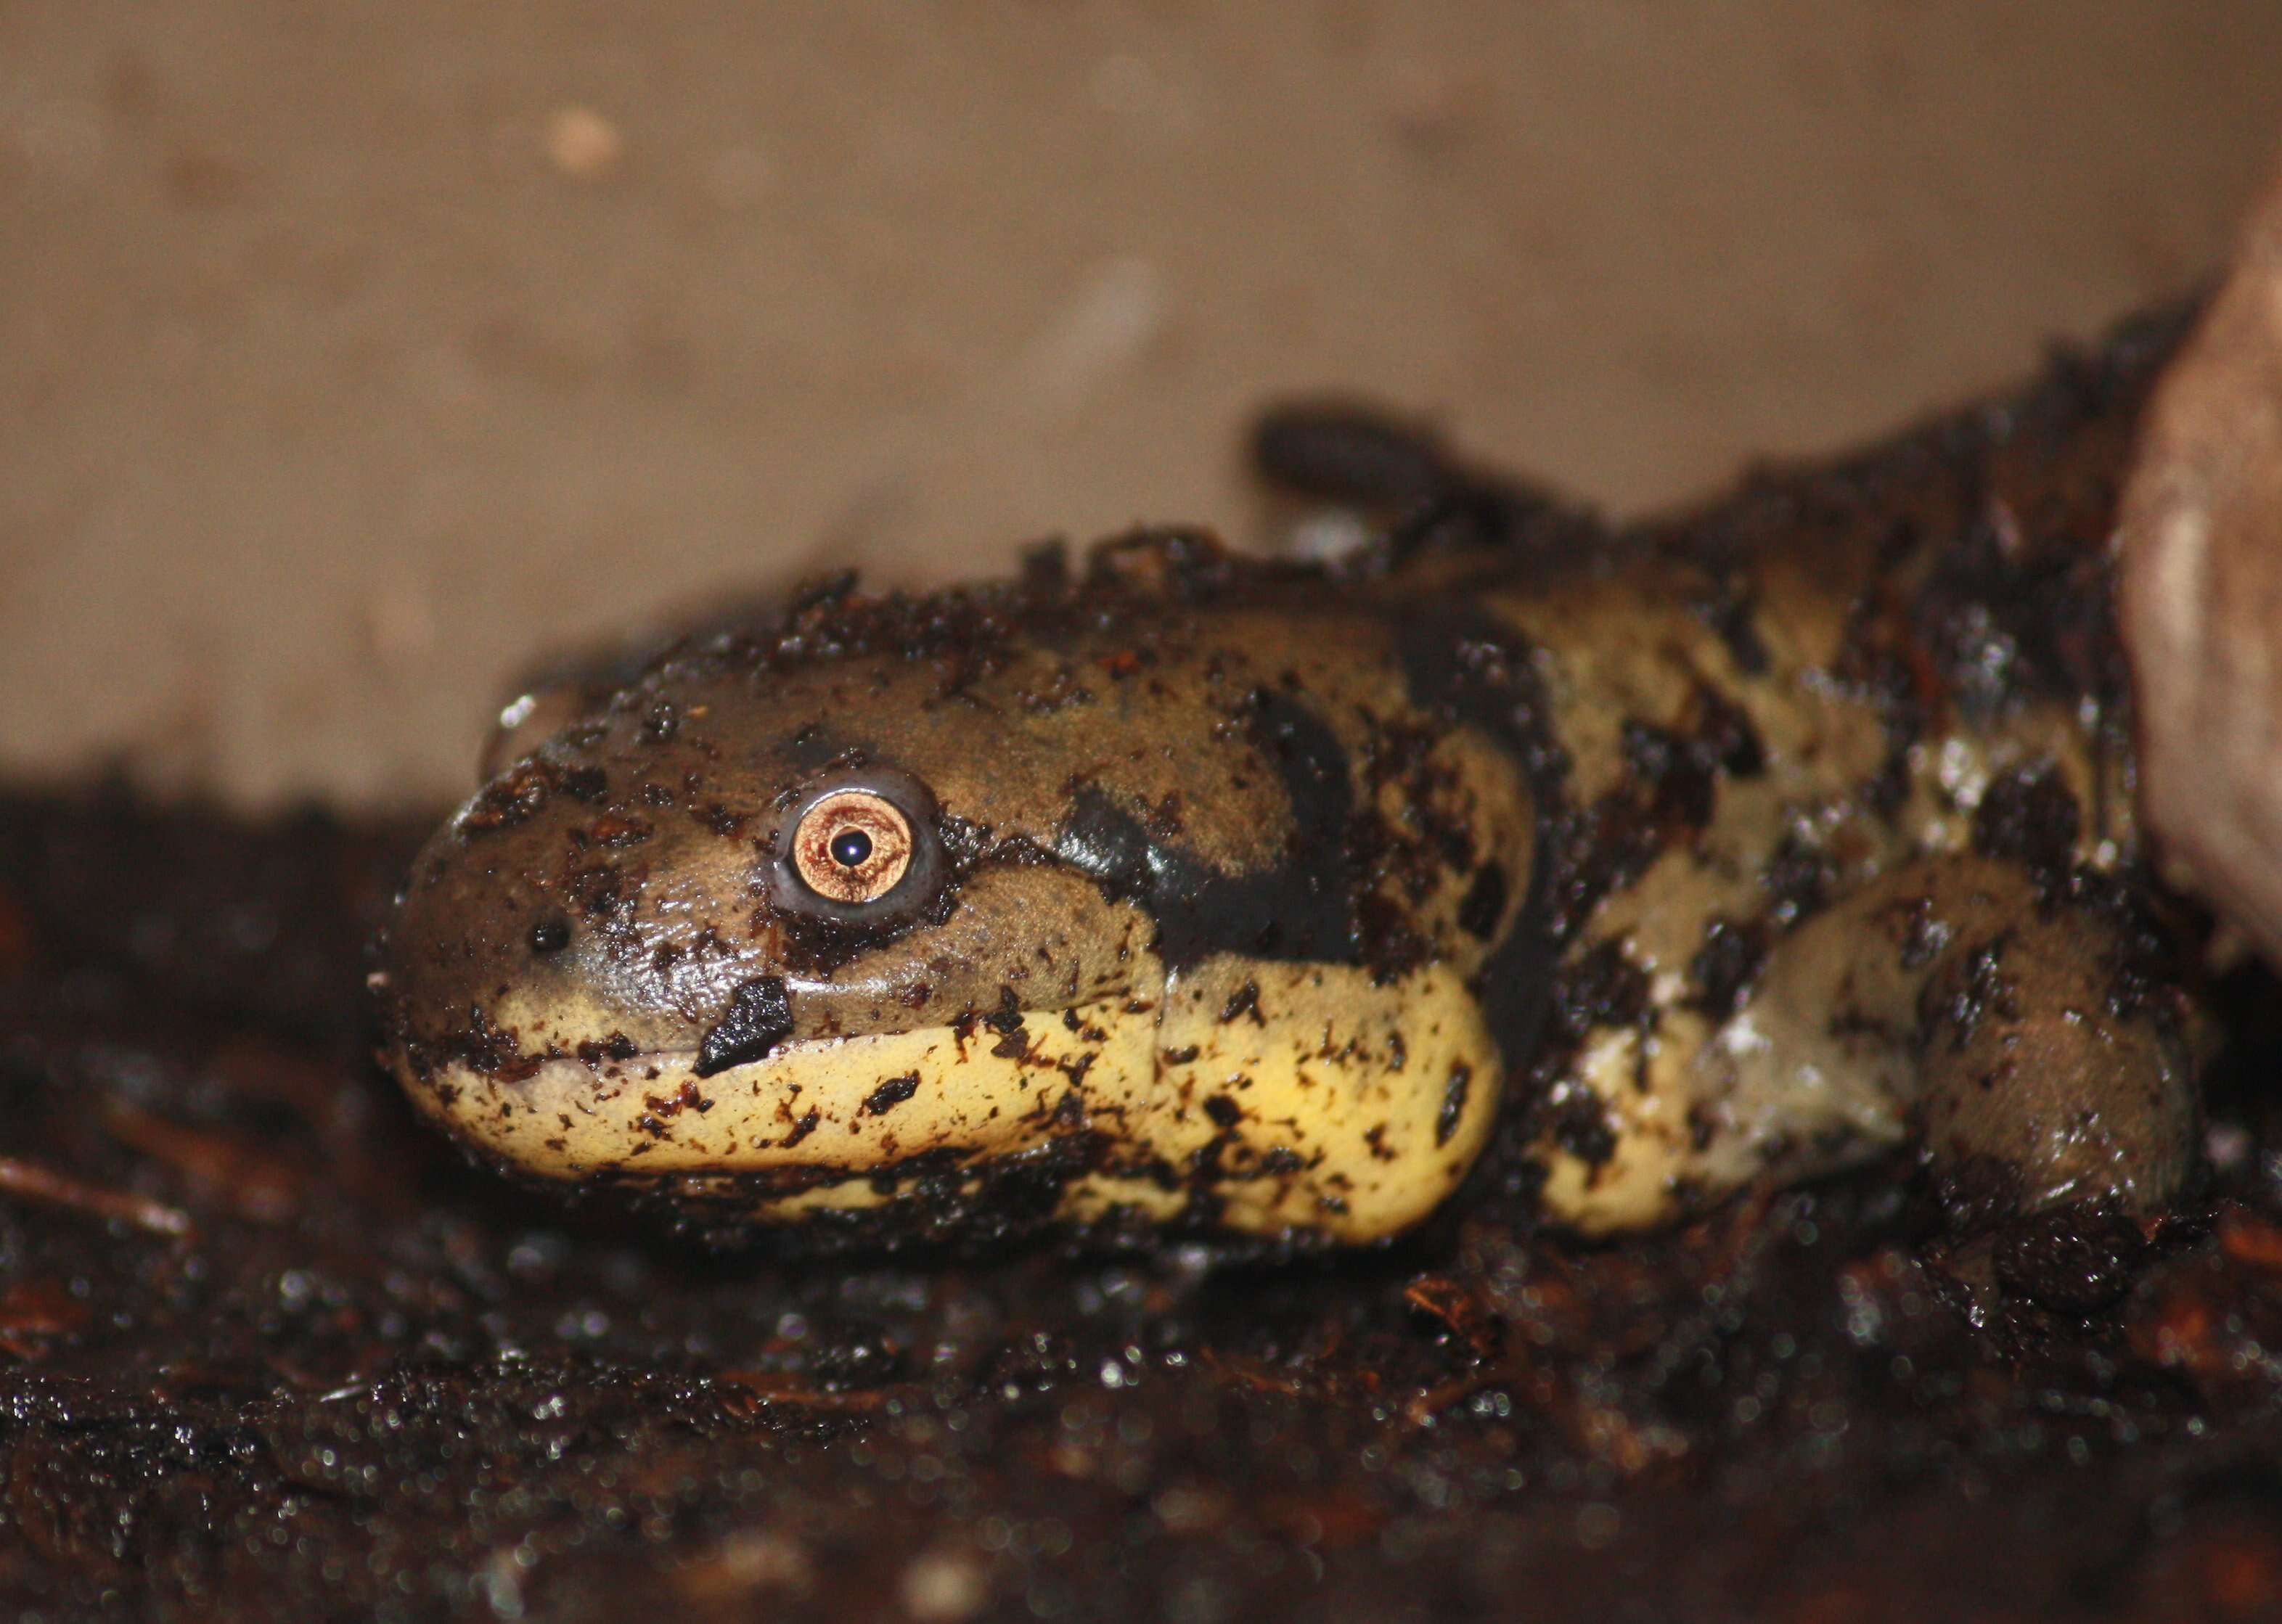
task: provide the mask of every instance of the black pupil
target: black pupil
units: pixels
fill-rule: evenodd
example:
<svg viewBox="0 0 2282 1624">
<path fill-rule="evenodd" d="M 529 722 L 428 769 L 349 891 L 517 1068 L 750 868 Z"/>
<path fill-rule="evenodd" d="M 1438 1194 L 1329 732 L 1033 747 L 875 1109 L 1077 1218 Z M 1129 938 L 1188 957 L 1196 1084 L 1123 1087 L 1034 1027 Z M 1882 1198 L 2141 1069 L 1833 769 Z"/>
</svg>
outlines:
<svg viewBox="0 0 2282 1624">
<path fill-rule="evenodd" d="M 860 829 L 844 829 L 832 838 L 828 848 L 832 858 L 842 866 L 852 870 L 862 866 L 873 854 L 873 846 L 871 838 Z"/>
</svg>

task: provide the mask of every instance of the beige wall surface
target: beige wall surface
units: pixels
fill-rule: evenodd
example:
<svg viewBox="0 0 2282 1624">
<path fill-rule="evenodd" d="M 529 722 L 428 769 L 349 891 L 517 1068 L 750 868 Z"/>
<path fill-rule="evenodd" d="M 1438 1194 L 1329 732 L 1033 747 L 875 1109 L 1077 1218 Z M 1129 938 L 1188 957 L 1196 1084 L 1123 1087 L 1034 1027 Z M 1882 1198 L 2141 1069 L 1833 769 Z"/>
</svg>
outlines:
<svg viewBox="0 0 2282 1624">
<path fill-rule="evenodd" d="M 2282 130 L 2282 7 L 2269 0 L 1440 4 L 1365 0 L 991 4 L 891 1 L 309 4 L 308 0 L 15 0 L 0 4 L 0 772 L 56 776 L 122 760 L 158 781 L 262 802 L 310 792 L 361 803 L 456 793 L 499 684 L 540 650 L 832 559 L 916 580 L 996 567 L 1021 539 L 1179 517 L 1242 528 L 1250 511 L 1234 452 L 1249 410 L 1277 391 L 1340 384 L 1434 416 L 1474 450 L 1625 511 L 1707 489 L 1750 456 L 1832 448 L 2023 372 L 2041 348 L 2205 276 Z"/>
</svg>

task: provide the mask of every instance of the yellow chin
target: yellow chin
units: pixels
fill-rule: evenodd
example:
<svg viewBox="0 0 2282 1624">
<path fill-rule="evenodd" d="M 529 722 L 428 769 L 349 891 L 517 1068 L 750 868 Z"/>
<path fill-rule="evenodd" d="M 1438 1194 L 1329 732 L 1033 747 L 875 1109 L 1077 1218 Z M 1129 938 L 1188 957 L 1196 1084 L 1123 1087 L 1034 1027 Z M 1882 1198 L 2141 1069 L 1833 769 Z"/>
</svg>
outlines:
<svg viewBox="0 0 2282 1624">
<path fill-rule="evenodd" d="M 999 1156 L 1035 1147 L 1067 1130 L 1055 1112 L 1078 1074 L 1094 1125 L 1114 1131 L 1128 1105 L 1120 1085 L 1149 1079 L 1153 1063 L 1153 1024 L 1106 1004 L 1079 1010 L 1075 1031 L 1057 1017 L 1030 1016 L 1019 1033 L 946 1026 L 788 1044 L 764 1059 L 700 1079 L 693 1052 L 642 1053 L 623 1061 L 551 1060 L 526 1079 L 501 1082 L 455 1065 L 428 1084 L 407 1083 L 425 1110 L 454 1133 L 528 1172 L 575 1182 L 607 1173 L 659 1177 L 838 1172 L 866 1181 L 882 1167 L 947 1149 L 965 1158 Z"/>
<path fill-rule="evenodd" d="M 533 1174 L 566 1182 L 682 1181 L 746 1193 L 756 1223 L 790 1223 L 821 1209 L 867 1209 L 895 1200 L 916 1162 L 932 1176 L 965 1169 L 979 1180 L 990 1164 L 1082 1135 L 1098 1150 L 1064 1189 L 1061 1215 L 1081 1222 L 1122 1208 L 1166 1220 L 1194 1210 L 1224 1228 L 1266 1234 L 1312 1230 L 1347 1242 L 1377 1239 L 1413 1224 L 1453 1191 L 1486 1139 L 1502 1079 L 1474 1001 L 1454 972 L 1430 967 L 1394 986 L 1375 986 L 1361 971 L 1222 959 L 1173 978 L 1163 1001 L 1119 1000 L 1027 1017 L 1012 1032 L 985 1024 L 794 1042 L 760 1061 L 699 1079 L 690 1052 L 644 1053 L 622 1061 L 551 1060 L 525 1079 L 500 1081 L 459 1065 L 405 1086 L 424 1112 L 487 1155 Z"/>
</svg>

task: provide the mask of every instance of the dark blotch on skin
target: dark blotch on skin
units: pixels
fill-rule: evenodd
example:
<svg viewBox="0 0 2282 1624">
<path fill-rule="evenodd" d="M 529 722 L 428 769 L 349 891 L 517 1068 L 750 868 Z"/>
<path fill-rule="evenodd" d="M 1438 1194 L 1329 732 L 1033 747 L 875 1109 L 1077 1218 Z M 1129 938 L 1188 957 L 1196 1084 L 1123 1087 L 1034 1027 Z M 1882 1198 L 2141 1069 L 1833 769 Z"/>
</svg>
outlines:
<svg viewBox="0 0 2282 1624">
<path fill-rule="evenodd" d="M 920 1079 L 917 1071 L 882 1081 L 865 1101 L 862 1109 L 865 1114 L 876 1117 L 885 1115 L 896 1106 L 912 1098 L 920 1088 Z"/>
<path fill-rule="evenodd" d="M 608 847 L 617 847 L 638 844 L 650 838 L 654 831 L 653 826 L 640 819 L 615 815 L 606 815 L 597 820 L 590 831 L 591 838 L 599 844 Z"/>
<path fill-rule="evenodd" d="M 1678 830 L 1695 831 L 1707 827 L 1715 814 L 1719 783 L 1722 775 L 1749 777 L 1764 770 L 1764 748 L 1743 714 L 1728 705 L 1711 710 L 1704 732 L 1682 733 L 1633 720 L 1625 724 L 1621 741 L 1627 764 L 1636 780 L 1635 795 L 1646 807 L 1642 822 L 1657 833 L 1657 850 Z"/>
<path fill-rule="evenodd" d="M 1991 508 L 1980 514 L 1956 541 L 1935 554 L 1935 569 L 1908 610 L 1913 631 L 1941 683 L 1945 698 L 1970 720 L 1993 716 L 2027 694 L 2092 695 L 2108 706 L 2123 695 L 2123 672 L 2113 656 L 2117 644 L 2106 550 L 2010 536 Z"/>
<path fill-rule="evenodd" d="M 727 839 L 734 839 L 741 835 L 749 820 L 747 815 L 735 811 L 718 801 L 710 803 L 695 814 L 698 821 L 713 833 Z"/>
<path fill-rule="evenodd" d="M 581 1062 L 591 1066 L 598 1066 L 606 1063 L 621 1063 L 631 1058 L 637 1051 L 635 1044 L 621 1032 L 614 1031 L 603 1039 L 579 1043 L 575 1051 Z"/>
<path fill-rule="evenodd" d="M 547 955 L 560 951 L 569 944 L 571 937 L 571 926 L 567 919 L 560 916 L 550 916 L 534 922 L 527 938 L 530 949 L 535 954 Z"/>
<path fill-rule="evenodd" d="M 1479 940 L 1492 938 L 1503 917 L 1508 899 L 1508 883 L 1503 865 L 1491 861 L 1479 870 L 1459 905 L 1457 918 L 1460 926 Z"/>
<path fill-rule="evenodd" d="M 2047 767 L 2010 770 L 1990 784 L 1974 816 L 1974 844 L 1982 855 L 2016 861 L 2028 870 L 2041 892 L 2052 892 L 2063 883 L 2073 865 L 2083 818 L 2076 800 L 2057 772 Z"/>
<path fill-rule="evenodd" d="M 797 1145 L 815 1132 L 820 1124 L 820 1110 L 811 1107 L 780 1142 L 780 1148 L 788 1148 Z"/>
<path fill-rule="evenodd" d="M 515 1033 L 496 1025 L 480 1007 L 470 1006 L 465 1025 L 447 1039 L 444 1048 L 470 1067 L 499 1082 L 520 1082 L 536 1074 L 542 1062 L 539 1056 L 524 1054 Z"/>
<path fill-rule="evenodd" d="M 1259 1007 L 1260 992 L 1256 981 L 1249 979 L 1226 1001 L 1220 1013 L 1219 1021 L 1223 1025 L 1232 1022 L 1240 1017 L 1248 1015 L 1256 1025 L 1265 1026 L 1265 1022 Z"/>
<path fill-rule="evenodd" d="M 1392 627 L 1409 697 L 1420 708 L 1474 728 L 1502 746 L 1520 765 L 1536 806 L 1535 854 L 1520 916 L 1486 961 L 1478 983 L 1485 1012 L 1509 1070 L 1519 1073 L 1536 1049 L 1550 1003 L 1553 968 L 1560 944 L 1554 925 L 1555 852 L 1562 844 L 1568 762 L 1552 736 L 1550 712 L 1524 638 L 1487 615 L 1465 607 L 1412 607 Z"/>
<path fill-rule="evenodd" d="M 555 783 L 550 770 L 540 762 L 524 762 L 485 785 L 462 817 L 459 826 L 463 836 L 470 838 L 515 828 L 529 821 L 543 808 Z"/>
<path fill-rule="evenodd" d="M 1438 1148 L 1447 1144 L 1463 1120 L 1472 1079 L 1472 1069 L 1462 1061 L 1454 1063 L 1446 1082 L 1444 1097 L 1437 1117 L 1435 1140 Z"/>
<path fill-rule="evenodd" d="M 592 804 L 602 801 L 608 796 L 608 777 L 604 770 L 599 767 L 581 766 L 563 770 L 559 778 L 560 786 L 564 793 L 578 800 Z"/>
<path fill-rule="evenodd" d="M 1020 1001 L 1011 986 L 1002 985 L 1000 1006 L 997 1010 L 982 1017 L 982 1024 L 1002 1036 L 1010 1036 L 1021 1032 L 1025 1025 L 1024 1015 Z"/>
<path fill-rule="evenodd" d="M 1550 1130 L 1554 1139 L 1566 1152 L 1588 1166 L 1599 1166 L 1613 1157 L 1618 1141 L 1606 1121 L 1603 1103 L 1588 1090 L 1581 1090 L 1551 1114 Z"/>
<path fill-rule="evenodd" d="M 1739 670 L 1746 676 L 1764 675 L 1771 663 L 1769 652 L 1757 628 L 1758 605 L 1750 585 L 1744 577 L 1731 576 L 1721 578 L 1716 596 L 1699 607 L 1704 618 L 1721 639 Z"/>
<path fill-rule="evenodd" d="M 1242 718 L 1256 746 L 1278 773 L 1289 797 L 1293 827 L 1287 855 L 1271 869 L 1239 874 L 1217 870 L 1179 846 L 1157 840 L 1139 817 L 1090 784 L 1079 786 L 1052 855 L 1095 881 L 1110 900 L 1133 902 L 1146 909 L 1157 924 L 1155 948 L 1173 970 L 1188 969 L 1219 952 L 1282 962 L 1363 963 L 1365 955 L 1356 918 L 1355 884 L 1344 845 L 1355 800 L 1345 749 L 1323 720 L 1290 694 L 1262 688 L 1250 695 Z"/>
<path fill-rule="evenodd" d="M 1766 746 L 1747 709 L 1708 684 L 1699 684 L 1692 700 L 1696 723 L 1694 737 L 1697 752 L 1712 759 L 1721 770 L 1738 779 L 1752 779 L 1763 775 L 1766 769 Z"/>
<path fill-rule="evenodd" d="M 1772 922 L 1786 929 L 1825 907 L 1837 878 L 1837 864 L 1828 853 L 1795 831 L 1786 834 L 1761 870 L 1760 884 L 1770 893 Z"/>
<path fill-rule="evenodd" d="M 1692 839 L 1713 821 L 1722 783 L 1730 778 L 1750 778 L 1766 771 L 1765 745 L 1744 710 L 1701 684 L 1692 693 L 1680 724 L 1671 728 L 1634 718 L 1623 723 L 1620 745 L 1627 769 L 1626 780 L 1595 801 L 1586 824 L 1584 850 L 1572 862 L 1574 879 L 1559 902 L 1557 928 L 1573 931 L 1604 895 L 1630 887 L 1664 853 Z"/>
<path fill-rule="evenodd" d="M 1028 1042 L 1023 1014 L 1018 999 L 1011 986 L 1001 986 L 1001 1008 L 982 1018 L 982 1025 L 999 1036 L 990 1052 L 1000 1058 L 1020 1059 L 1028 1051 Z"/>
<path fill-rule="evenodd" d="M 1596 1027 L 1637 1027 L 1649 1004 L 1649 975 L 1626 955 L 1622 940 L 1603 940 L 1559 971 L 1556 1006 L 1557 1028 L 1566 1043 L 1579 1043 Z"/>
<path fill-rule="evenodd" d="M 1716 917 L 1707 923 L 1704 941 L 1690 963 L 1689 975 L 1697 990 L 1697 1007 L 1712 1018 L 1724 1019 L 1734 1014 L 1765 959 L 1768 944 L 1765 926 Z"/>
<path fill-rule="evenodd" d="M 699 1077 L 709 1077 L 731 1067 L 762 1058 L 791 1033 L 793 1025 L 788 993 L 780 977 L 763 976 L 744 982 L 734 990 L 728 1012 L 721 1022 L 703 1034 L 695 1071 Z"/>
<path fill-rule="evenodd" d="M 1243 1120 L 1241 1109 L 1236 1102 L 1226 1094 L 1215 1094 L 1206 1098 L 1203 1107 L 1206 1113 L 1217 1126 L 1223 1130 L 1232 1130 Z"/>
</svg>

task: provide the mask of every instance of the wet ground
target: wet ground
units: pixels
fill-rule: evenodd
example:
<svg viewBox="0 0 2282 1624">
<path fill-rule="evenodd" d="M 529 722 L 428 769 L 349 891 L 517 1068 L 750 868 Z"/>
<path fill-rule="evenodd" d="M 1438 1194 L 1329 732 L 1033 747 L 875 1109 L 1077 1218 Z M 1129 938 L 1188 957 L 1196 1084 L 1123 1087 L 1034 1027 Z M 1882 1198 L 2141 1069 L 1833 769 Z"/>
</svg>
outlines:
<svg viewBox="0 0 2282 1624">
<path fill-rule="evenodd" d="M 92 788 L 0 800 L 0 1586 L 15 1616 L 513 1618 L 1629 1619 L 2255 1619 L 2282 1601 L 2282 1128 L 2267 1084 L 2277 1044 L 2272 984 L 2246 978 L 2224 989 L 2236 1034 L 2213 1097 L 2213 1172 L 2178 1215 L 2149 1230 L 2073 1216 L 1950 1242 L 1906 1166 L 1801 1191 L 1754 1193 L 1679 1233 L 1595 1247 L 1540 1232 L 1508 1202 L 1473 1200 L 1393 1249 L 1327 1260 L 1217 1268 L 1194 1248 L 1102 1257 L 1043 1246 L 985 1257 L 706 1256 L 598 1210 L 569 1213 L 475 1171 L 419 1125 L 369 1059 L 364 947 L 420 828 L 309 815 L 260 824 Z M 2014 407 L 1975 414 L 1831 474 L 1771 483 L 1704 523 L 1729 534 L 2004 462 L 2070 468 L 2061 514 L 2104 500 L 2151 347 L 2069 364 Z"/>
</svg>

